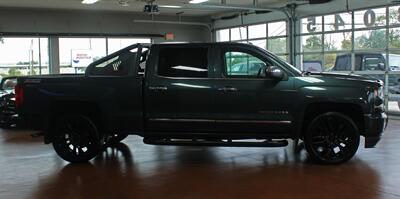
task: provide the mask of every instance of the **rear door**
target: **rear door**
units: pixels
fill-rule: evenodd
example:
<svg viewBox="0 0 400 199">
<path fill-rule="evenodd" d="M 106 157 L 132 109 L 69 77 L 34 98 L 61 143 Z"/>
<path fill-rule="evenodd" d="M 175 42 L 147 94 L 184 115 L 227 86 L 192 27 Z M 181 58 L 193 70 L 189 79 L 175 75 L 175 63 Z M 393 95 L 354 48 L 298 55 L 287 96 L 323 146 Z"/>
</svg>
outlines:
<svg viewBox="0 0 400 199">
<path fill-rule="evenodd" d="M 163 45 L 155 46 L 151 53 L 151 66 L 147 66 L 151 70 L 146 74 L 145 97 L 147 130 L 154 132 L 208 132 L 214 130 L 214 96 L 212 80 L 210 77 L 210 56 L 210 45 L 176 45 Z"/>
</svg>

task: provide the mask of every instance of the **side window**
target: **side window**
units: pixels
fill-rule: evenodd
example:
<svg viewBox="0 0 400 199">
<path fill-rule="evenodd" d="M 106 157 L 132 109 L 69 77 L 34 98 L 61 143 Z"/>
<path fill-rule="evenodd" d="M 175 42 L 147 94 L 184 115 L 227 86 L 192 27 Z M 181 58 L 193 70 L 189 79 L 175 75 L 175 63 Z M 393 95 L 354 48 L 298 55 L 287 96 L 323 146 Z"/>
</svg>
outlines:
<svg viewBox="0 0 400 199">
<path fill-rule="evenodd" d="M 349 55 L 341 55 L 343 56 L 338 56 L 335 68 L 336 71 L 346 71 L 351 70 L 351 56 Z"/>
<path fill-rule="evenodd" d="M 94 66 L 91 70 L 89 75 L 114 76 L 126 76 L 129 74 L 129 70 L 131 67 L 132 69 L 135 62 L 136 52 L 130 52 L 128 51 L 115 56 L 110 58 L 107 60 Z"/>
<path fill-rule="evenodd" d="M 158 70 L 158 75 L 162 76 L 171 77 L 183 77 L 204 78 L 208 77 L 208 48 L 204 47 L 183 47 L 179 48 L 175 47 L 174 48 L 168 47 L 160 49 L 159 57 Z"/>
<path fill-rule="evenodd" d="M 263 61 L 256 57 L 250 54 L 244 52 L 230 51 L 229 51 L 224 54 L 225 64 L 225 71 L 227 76 L 249 76 L 258 77 L 261 72 L 263 68 L 267 66 L 267 64 Z"/>
<path fill-rule="evenodd" d="M 368 71 L 377 70 L 384 70 L 385 63 L 382 57 L 374 55 L 366 55 L 364 59 L 364 66 L 363 70 L 370 70 Z"/>
</svg>

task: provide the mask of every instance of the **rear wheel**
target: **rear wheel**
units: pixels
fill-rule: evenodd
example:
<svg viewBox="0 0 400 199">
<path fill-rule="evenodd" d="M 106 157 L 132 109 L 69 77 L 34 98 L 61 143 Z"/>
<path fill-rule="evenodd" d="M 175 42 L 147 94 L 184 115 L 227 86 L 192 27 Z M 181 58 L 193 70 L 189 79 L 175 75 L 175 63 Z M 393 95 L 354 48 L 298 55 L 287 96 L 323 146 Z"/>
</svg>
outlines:
<svg viewBox="0 0 400 199">
<path fill-rule="evenodd" d="M 96 126 L 94 122 L 89 118 L 85 116 L 81 115 L 69 115 L 61 118 L 55 123 L 54 132 L 53 142 L 53 146 L 56 152 L 59 156 L 65 160 L 73 163 L 80 162 L 86 162 L 98 155 L 101 150 L 102 144 L 100 136 Z"/>
<path fill-rule="evenodd" d="M 337 164 L 345 162 L 352 158 L 355 154 L 359 146 L 360 136 L 358 128 L 351 118 L 343 114 L 335 112 L 328 112 L 315 117 L 309 125 L 304 137 L 305 147 L 312 160 L 322 164 Z"/>
</svg>

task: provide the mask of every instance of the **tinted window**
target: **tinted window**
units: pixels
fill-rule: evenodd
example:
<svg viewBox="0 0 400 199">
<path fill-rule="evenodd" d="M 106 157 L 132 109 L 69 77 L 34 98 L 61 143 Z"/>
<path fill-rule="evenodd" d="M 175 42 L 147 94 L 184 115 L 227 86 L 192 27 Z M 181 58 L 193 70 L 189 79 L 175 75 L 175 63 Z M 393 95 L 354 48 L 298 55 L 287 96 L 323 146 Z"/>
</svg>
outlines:
<svg viewBox="0 0 400 199">
<path fill-rule="evenodd" d="M 344 71 L 351 70 L 351 56 L 349 55 L 344 55 L 342 56 L 338 56 L 336 61 L 335 70 L 338 71 Z"/>
<path fill-rule="evenodd" d="M 129 74 L 130 67 L 131 68 L 132 68 L 135 62 L 136 52 L 131 52 L 127 51 L 129 52 L 124 52 L 120 54 L 110 58 L 103 62 L 96 65 L 91 69 L 90 74 L 90 75 L 119 76 L 125 76 Z"/>
<path fill-rule="evenodd" d="M 203 77 L 208 77 L 208 64 L 207 51 L 208 51 L 206 47 L 179 48 L 173 47 L 175 48 L 167 48 L 169 47 L 161 49 L 159 54 L 158 75 L 162 76 L 173 77 L 194 77 L 198 78 Z"/>
<path fill-rule="evenodd" d="M 265 62 L 254 56 L 247 53 L 241 52 L 230 51 L 225 53 L 225 67 L 226 75 L 231 76 L 258 76 L 263 68 L 266 66 Z"/>
<path fill-rule="evenodd" d="M 384 62 L 383 58 L 379 56 L 373 55 L 366 55 L 364 59 L 364 66 L 363 70 L 384 70 L 385 63 Z"/>
</svg>

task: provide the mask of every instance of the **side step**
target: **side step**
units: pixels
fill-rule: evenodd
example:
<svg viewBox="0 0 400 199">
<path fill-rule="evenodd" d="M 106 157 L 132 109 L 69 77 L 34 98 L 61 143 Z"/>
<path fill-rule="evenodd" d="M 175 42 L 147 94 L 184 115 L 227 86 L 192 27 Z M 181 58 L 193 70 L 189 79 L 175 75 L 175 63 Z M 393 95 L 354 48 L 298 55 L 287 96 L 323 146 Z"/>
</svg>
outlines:
<svg viewBox="0 0 400 199">
<path fill-rule="evenodd" d="M 143 141 L 145 144 L 158 145 L 163 145 L 186 146 L 212 146 L 235 147 L 284 147 L 288 145 L 288 141 L 286 140 L 268 140 L 256 142 L 239 141 L 227 140 L 215 140 L 193 139 L 192 140 L 186 139 L 160 139 L 144 138 Z"/>
</svg>

